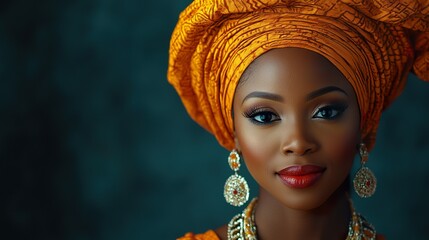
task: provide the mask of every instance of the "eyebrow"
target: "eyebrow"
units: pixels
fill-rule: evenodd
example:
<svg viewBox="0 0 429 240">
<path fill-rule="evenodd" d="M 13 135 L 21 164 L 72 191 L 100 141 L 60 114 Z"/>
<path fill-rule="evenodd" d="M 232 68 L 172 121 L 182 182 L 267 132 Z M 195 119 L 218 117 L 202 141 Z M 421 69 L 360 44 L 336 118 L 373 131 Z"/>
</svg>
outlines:
<svg viewBox="0 0 429 240">
<path fill-rule="evenodd" d="M 275 101 L 282 102 L 284 101 L 284 98 L 280 95 L 267 92 L 256 91 L 249 94 L 243 99 L 242 104 L 248 99 L 251 98 L 262 98 Z M 338 87 L 334 86 L 329 86 L 314 91 L 308 94 L 306 98 L 307 101 L 311 100 L 315 98 L 334 91 L 338 91 L 348 96 L 348 94 L 342 89 Z"/>
<path fill-rule="evenodd" d="M 282 102 L 284 101 L 283 97 L 277 94 L 276 94 L 265 92 L 256 91 L 249 94 L 243 99 L 242 104 L 248 99 L 251 98 L 262 98 L 275 101 Z"/>
<path fill-rule="evenodd" d="M 328 92 L 338 91 L 348 96 L 348 94 L 342 89 L 338 87 L 334 86 L 328 86 L 314 91 L 307 95 L 306 100 L 308 101 L 315 98 L 325 94 L 330 93 Z"/>
</svg>

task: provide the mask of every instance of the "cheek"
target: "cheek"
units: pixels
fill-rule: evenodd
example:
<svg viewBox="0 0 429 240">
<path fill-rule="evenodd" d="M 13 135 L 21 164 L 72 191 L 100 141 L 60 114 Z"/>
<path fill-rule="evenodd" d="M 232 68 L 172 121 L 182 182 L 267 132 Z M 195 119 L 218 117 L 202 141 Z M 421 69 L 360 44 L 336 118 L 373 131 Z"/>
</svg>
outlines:
<svg viewBox="0 0 429 240">
<path fill-rule="evenodd" d="M 337 161 L 344 161 L 347 163 L 352 162 L 357 152 L 357 147 L 360 141 L 359 118 L 359 112 L 356 105 L 351 107 L 351 111 L 349 115 L 344 120 L 336 129 L 331 129 L 331 134 L 330 140 L 327 140 L 328 144 L 327 144 L 329 152 L 335 153 Z"/>
<path fill-rule="evenodd" d="M 240 150 L 245 160 L 251 164 L 261 164 L 264 160 L 265 157 L 267 153 L 266 151 L 266 147 L 267 141 L 261 141 L 259 136 L 254 134 L 251 128 L 246 131 L 238 131 L 237 134 L 238 141 L 240 146 Z"/>
<path fill-rule="evenodd" d="M 359 136 L 359 132 L 356 130 L 352 131 L 345 131 L 338 133 L 333 137 L 330 138 L 329 144 L 327 144 L 327 151 L 336 155 L 331 158 L 336 162 L 341 162 L 347 164 L 352 163 L 355 155 L 357 151 L 357 147 Z"/>
<path fill-rule="evenodd" d="M 243 157 L 247 167 L 252 175 L 255 177 L 259 173 L 265 172 L 265 169 L 269 169 L 270 160 L 276 152 L 276 146 L 279 144 L 276 144 L 276 136 L 272 135 L 268 138 L 266 136 L 261 130 L 250 125 L 247 120 L 241 122 L 237 122 L 236 129 L 236 135 L 241 153 Z"/>
<path fill-rule="evenodd" d="M 353 138 L 349 136 L 345 136 L 343 139 L 338 145 L 337 149 L 334 149 L 339 153 L 339 157 L 342 159 L 349 159 L 353 160 L 354 157 L 356 152 L 356 146 L 357 144 L 355 138 Z"/>
</svg>

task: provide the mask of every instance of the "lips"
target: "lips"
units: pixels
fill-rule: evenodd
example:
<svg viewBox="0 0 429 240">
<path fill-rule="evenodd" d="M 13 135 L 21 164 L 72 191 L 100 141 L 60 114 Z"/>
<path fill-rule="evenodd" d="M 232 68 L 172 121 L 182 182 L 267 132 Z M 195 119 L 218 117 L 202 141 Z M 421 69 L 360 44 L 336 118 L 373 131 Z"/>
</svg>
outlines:
<svg viewBox="0 0 429 240">
<path fill-rule="evenodd" d="M 311 186 L 317 182 L 317 181 L 322 175 L 325 170 L 325 168 L 313 165 L 298 165 L 294 166 L 288 167 L 278 172 L 277 173 L 284 184 L 290 187 L 295 188 L 306 188 Z"/>
</svg>

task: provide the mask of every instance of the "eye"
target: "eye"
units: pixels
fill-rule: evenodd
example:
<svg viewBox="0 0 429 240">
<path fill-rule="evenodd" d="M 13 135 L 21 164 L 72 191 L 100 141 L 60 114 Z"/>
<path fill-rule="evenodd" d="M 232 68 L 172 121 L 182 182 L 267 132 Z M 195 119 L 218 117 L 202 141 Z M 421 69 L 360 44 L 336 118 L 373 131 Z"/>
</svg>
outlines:
<svg viewBox="0 0 429 240">
<path fill-rule="evenodd" d="M 346 105 L 329 105 L 331 106 L 326 106 L 318 108 L 316 112 L 313 116 L 314 118 L 318 118 L 330 120 L 336 119 L 340 117 L 347 107 Z"/>
<path fill-rule="evenodd" d="M 250 119 L 253 123 L 258 124 L 263 124 L 261 125 L 269 124 L 276 121 L 280 120 L 279 116 L 273 112 L 268 110 L 261 109 L 257 110 L 254 110 L 249 113 L 246 113 L 245 111 L 244 115 L 245 117 Z"/>
</svg>

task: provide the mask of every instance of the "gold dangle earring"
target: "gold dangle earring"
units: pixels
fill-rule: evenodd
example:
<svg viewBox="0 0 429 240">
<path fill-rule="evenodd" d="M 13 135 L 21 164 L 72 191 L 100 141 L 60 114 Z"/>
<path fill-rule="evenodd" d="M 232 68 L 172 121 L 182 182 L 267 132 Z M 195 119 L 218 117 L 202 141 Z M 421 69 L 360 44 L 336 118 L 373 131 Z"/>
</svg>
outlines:
<svg viewBox="0 0 429 240">
<path fill-rule="evenodd" d="M 241 206 L 248 201 L 249 195 L 249 188 L 247 183 L 245 179 L 237 173 L 240 167 L 240 157 L 237 151 L 235 149 L 230 152 L 228 159 L 229 167 L 234 171 L 234 174 L 229 177 L 226 182 L 224 186 L 224 196 L 227 202 L 232 205 L 237 207 Z"/>
<path fill-rule="evenodd" d="M 373 173 L 369 168 L 365 167 L 365 164 L 368 160 L 368 152 L 365 144 L 361 142 L 359 151 L 361 160 L 361 167 L 357 172 L 353 181 L 354 188 L 357 195 L 363 198 L 367 198 L 372 196 L 375 192 L 377 183 L 376 178 Z"/>
</svg>

